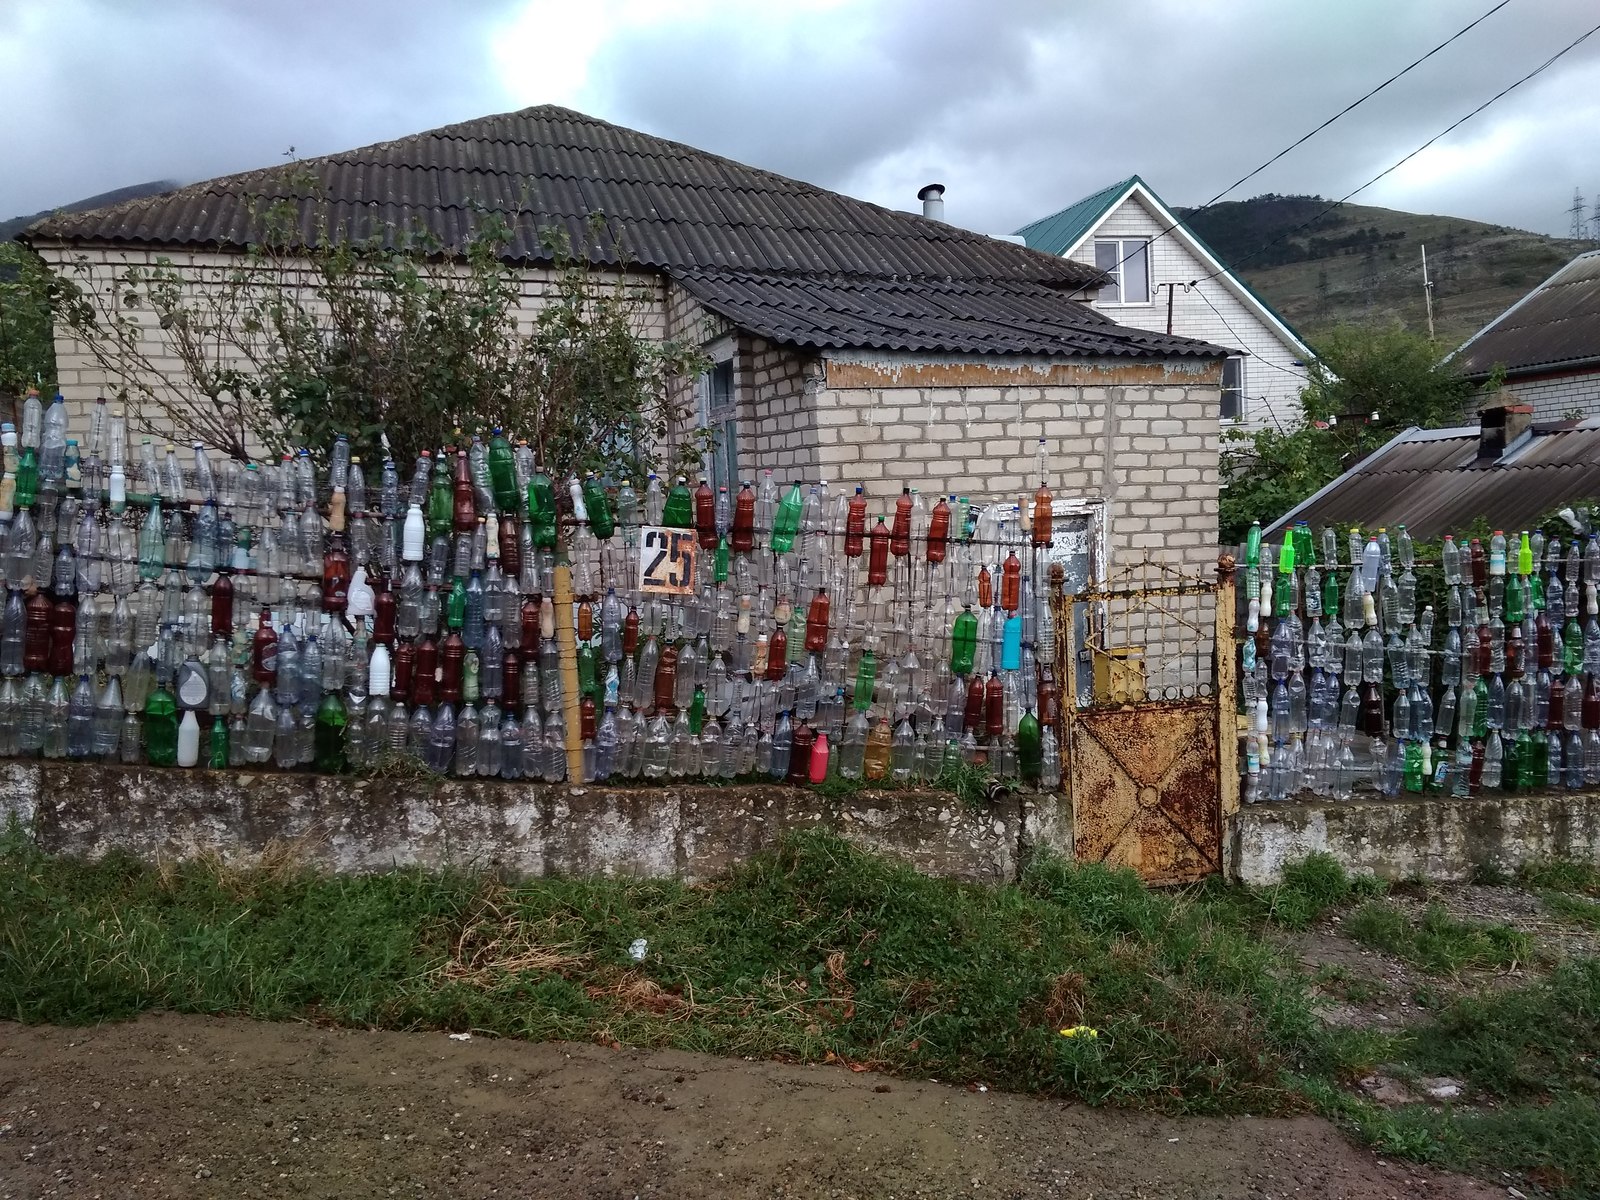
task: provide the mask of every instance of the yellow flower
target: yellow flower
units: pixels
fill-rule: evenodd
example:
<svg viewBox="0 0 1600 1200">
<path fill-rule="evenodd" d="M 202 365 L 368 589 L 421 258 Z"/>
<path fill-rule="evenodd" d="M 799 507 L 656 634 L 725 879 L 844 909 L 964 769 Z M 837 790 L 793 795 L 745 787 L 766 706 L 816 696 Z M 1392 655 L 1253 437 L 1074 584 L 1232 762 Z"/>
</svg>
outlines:
<svg viewBox="0 0 1600 1200">
<path fill-rule="evenodd" d="M 1071 1038 L 1088 1038 L 1093 1039 L 1098 1037 L 1098 1031 L 1094 1028 L 1082 1025 L 1066 1028 L 1059 1030 L 1061 1036 Z"/>
</svg>

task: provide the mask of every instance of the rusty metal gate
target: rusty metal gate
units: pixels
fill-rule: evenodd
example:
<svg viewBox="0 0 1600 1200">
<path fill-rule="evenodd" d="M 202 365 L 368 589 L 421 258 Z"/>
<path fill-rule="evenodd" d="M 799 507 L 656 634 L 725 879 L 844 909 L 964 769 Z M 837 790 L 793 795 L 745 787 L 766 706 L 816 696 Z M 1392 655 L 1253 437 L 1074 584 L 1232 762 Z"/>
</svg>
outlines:
<svg viewBox="0 0 1600 1200">
<path fill-rule="evenodd" d="M 1179 884 L 1222 871 L 1224 822 L 1237 806 L 1237 777 L 1232 767 L 1234 730 L 1231 636 L 1233 605 L 1231 559 L 1212 579 L 1190 575 L 1159 563 L 1143 562 L 1119 571 L 1098 588 L 1059 594 L 1059 660 L 1065 664 L 1060 738 L 1065 758 L 1063 776 L 1072 804 L 1076 858 L 1131 868 L 1152 884 Z M 1227 746 L 1228 768 L 1223 770 L 1220 749 Z"/>
</svg>

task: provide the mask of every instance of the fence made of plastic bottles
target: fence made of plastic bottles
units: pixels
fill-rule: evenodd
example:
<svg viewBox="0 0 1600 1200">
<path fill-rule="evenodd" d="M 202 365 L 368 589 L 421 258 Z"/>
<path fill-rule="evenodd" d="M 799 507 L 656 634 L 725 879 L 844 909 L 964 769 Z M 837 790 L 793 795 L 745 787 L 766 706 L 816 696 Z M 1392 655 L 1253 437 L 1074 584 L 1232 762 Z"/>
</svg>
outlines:
<svg viewBox="0 0 1600 1200">
<path fill-rule="evenodd" d="M 369 771 L 406 763 L 461 776 L 565 781 L 569 750 L 581 745 L 583 780 L 764 777 L 814 784 L 833 778 L 902 785 L 931 782 L 960 761 L 1052 788 L 1060 783 L 1054 617 L 1042 580 L 1052 535 L 1047 453 L 1040 442 L 1038 491 L 1017 501 L 979 503 L 906 491 L 875 512 L 861 488 L 760 477 L 729 491 L 687 481 L 550 479 L 528 445 L 493 429 L 407 463 L 361 463 L 342 438 L 315 458 L 305 450 L 274 463 L 215 462 L 203 447 L 130 446 L 126 418 L 101 401 L 83 430 L 70 429 L 60 396 L 47 407 L 30 393 L 19 425 L 0 428 L 0 574 L 7 588 L 0 628 L 0 753 L 166 765 Z M 650 591 L 641 537 L 650 529 L 689 531 L 672 540 L 688 590 Z M 571 621 L 556 620 L 557 559 L 571 568 Z M 577 702 L 564 691 L 563 657 L 576 660 Z"/>
<path fill-rule="evenodd" d="M 1419 549 L 1405 529 L 1312 529 L 1295 524 L 1276 545 L 1264 545 L 1257 525 L 1240 553 L 1240 706 L 1249 723 L 1243 764 L 1246 801 L 1280 801 L 1306 793 L 1343 800 L 1361 791 L 1466 796 L 1538 789 L 1600 788 L 1600 609 L 1600 538 L 1592 533 L 1562 538 L 1535 531 L 1495 531 L 1489 538 L 1448 535 Z"/>
</svg>

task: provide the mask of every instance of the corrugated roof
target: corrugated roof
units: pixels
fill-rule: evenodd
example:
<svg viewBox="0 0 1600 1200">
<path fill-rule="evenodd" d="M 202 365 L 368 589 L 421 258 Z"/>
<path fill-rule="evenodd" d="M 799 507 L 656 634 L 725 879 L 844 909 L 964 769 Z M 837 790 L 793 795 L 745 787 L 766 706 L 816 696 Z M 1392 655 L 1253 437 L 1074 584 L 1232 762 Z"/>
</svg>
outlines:
<svg viewBox="0 0 1600 1200">
<path fill-rule="evenodd" d="M 747 272 L 693 271 L 678 276 L 684 287 L 708 306 L 744 328 L 776 341 L 821 349 L 864 347 L 903 351 L 1056 356 L 1136 356 L 1225 357 L 1229 351 L 1195 340 L 1125 327 L 1048 286 L 1028 280 L 948 281 L 887 277 L 759 274 Z"/>
<path fill-rule="evenodd" d="M 1531 437 L 1498 461 L 1478 462 L 1479 429 L 1475 426 L 1433 431 L 1409 430 L 1372 454 L 1311 499 L 1272 524 L 1271 533 L 1294 521 L 1308 521 L 1314 529 L 1327 524 L 1357 524 L 1367 528 L 1404 524 L 1415 537 L 1431 539 L 1461 528 L 1481 516 L 1503 529 L 1525 528 L 1553 509 L 1583 499 L 1600 500 L 1600 421 L 1534 427 Z"/>
<path fill-rule="evenodd" d="M 363 148 L 223 178 L 81 214 L 58 214 L 30 226 L 27 240 L 227 247 L 246 245 L 260 234 L 259 204 L 289 199 L 299 209 L 301 237 L 314 244 L 322 221 L 350 236 L 393 239 L 396 231 L 423 228 L 449 248 L 462 244 L 479 209 L 505 213 L 516 231 L 507 256 L 516 261 L 548 261 L 540 234 L 551 226 L 564 228 L 576 244 L 586 244 L 589 214 L 605 213 L 630 263 L 662 270 L 719 268 L 985 279 L 1025 279 L 1072 289 L 1099 277 L 1091 268 L 911 214 L 898 212 L 552 105 L 474 120 Z M 320 199 L 289 190 L 293 174 L 313 175 Z M 597 261 L 617 261 L 607 246 L 595 254 Z"/>
<path fill-rule="evenodd" d="M 1449 360 L 1469 378 L 1485 378 L 1500 364 L 1511 376 L 1600 362 L 1600 250 L 1579 255 L 1452 353 Z"/>
<path fill-rule="evenodd" d="M 1100 190 L 1049 216 L 1040 219 L 1014 232 L 1022 236 L 1029 247 L 1054 255 L 1064 255 L 1112 208 L 1137 184 L 1144 182 L 1136 174 Z"/>
</svg>

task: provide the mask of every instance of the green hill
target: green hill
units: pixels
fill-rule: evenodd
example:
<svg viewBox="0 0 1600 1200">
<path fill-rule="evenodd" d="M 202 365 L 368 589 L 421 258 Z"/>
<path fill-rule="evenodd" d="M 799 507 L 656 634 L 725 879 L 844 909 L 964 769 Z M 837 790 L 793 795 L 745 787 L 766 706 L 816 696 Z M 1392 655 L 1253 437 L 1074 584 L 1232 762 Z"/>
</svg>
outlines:
<svg viewBox="0 0 1600 1200">
<path fill-rule="evenodd" d="M 127 186 L 66 204 L 57 209 L 45 210 L 31 214 L 0 220 L 0 241 L 10 240 L 23 231 L 27 226 L 56 212 L 78 213 L 172 190 L 181 185 L 172 180 L 161 180 Z"/>
<path fill-rule="evenodd" d="M 1420 250 L 1427 247 L 1429 275 L 1434 282 L 1435 334 L 1442 345 L 1454 347 L 1579 253 L 1596 245 L 1453 217 L 1417 214 L 1376 207 L 1345 205 L 1323 214 L 1329 202 L 1316 196 L 1267 195 L 1244 201 L 1222 203 L 1185 219 L 1225 263 L 1239 263 L 1237 273 L 1286 317 L 1310 341 L 1338 324 L 1399 325 L 1421 333 L 1427 330 Z"/>
</svg>

